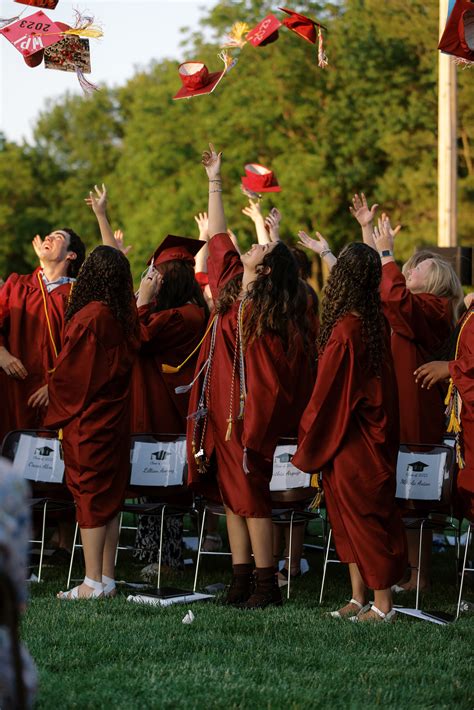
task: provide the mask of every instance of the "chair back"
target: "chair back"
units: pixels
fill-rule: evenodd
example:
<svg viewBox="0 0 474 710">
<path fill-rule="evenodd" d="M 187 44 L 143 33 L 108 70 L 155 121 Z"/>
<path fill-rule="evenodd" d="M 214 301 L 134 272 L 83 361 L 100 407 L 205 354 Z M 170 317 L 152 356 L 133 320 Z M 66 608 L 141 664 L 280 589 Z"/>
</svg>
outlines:
<svg viewBox="0 0 474 710">
<path fill-rule="evenodd" d="M 446 443 L 438 445 L 402 444 L 400 446 L 397 464 L 397 485 L 396 496 L 405 509 L 425 513 L 435 513 L 452 514 L 453 485 L 456 468 L 454 447 L 446 439 Z"/>
<path fill-rule="evenodd" d="M 129 492 L 136 496 L 150 496 L 171 499 L 188 491 L 187 486 L 187 471 L 186 438 L 184 434 L 139 433 L 131 435 L 131 451 L 130 460 L 131 464 Z"/>
<path fill-rule="evenodd" d="M 64 487 L 64 463 L 62 451 L 56 431 L 44 429 L 40 430 L 15 430 L 8 433 L 4 438 L 1 449 L 1 455 L 14 463 L 17 470 L 38 489 L 60 489 Z"/>
<path fill-rule="evenodd" d="M 270 490 L 272 501 L 276 503 L 291 504 L 303 503 L 314 498 L 317 489 L 311 486 L 311 475 L 300 471 L 290 462 L 296 450 L 297 446 L 297 441 L 296 437 L 283 437 L 279 441 L 275 450 L 273 458 L 273 473 L 270 485 Z"/>
</svg>

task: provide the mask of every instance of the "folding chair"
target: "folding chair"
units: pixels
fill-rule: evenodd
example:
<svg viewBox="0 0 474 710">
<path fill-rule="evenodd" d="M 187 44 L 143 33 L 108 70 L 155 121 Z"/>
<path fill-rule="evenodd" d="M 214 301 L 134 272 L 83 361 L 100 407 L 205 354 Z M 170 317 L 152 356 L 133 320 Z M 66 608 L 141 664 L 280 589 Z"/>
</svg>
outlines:
<svg viewBox="0 0 474 710">
<path fill-rule="evenodd" d="M 157 589 L 160 589 L 164 525 L 166 516 L 183 516 L 187 514 L 197 514 L 192 495 L 186 486 L 187 466 L 185 456 L 185 435 L 144 433 L 131 435 L 131 469 L 130 482 L 125 501 L 122 507 L 120 519 L 120 534 L 124 531 L 136 531 L 137 525 L 123 525 L 123 514 L 129 513 L 135 516 L 142 515 L 158 517 L 160 521 L 160 536 L 158 556 Z M 76 549 L 82 548 L 82 544 L 77 542 L 79 529 L 76 524 L 73 547 L 67 585 L 70 586 L 74 558 Z M 119 538 L 116 555 L 116 562 L 120 551 L 133 551 L 137 549 L 134 545 L 122 544 Z M 142 501 L 148 497 L 155 499 L 151 501 Z"/>
<path fill-rule="evenodd" d="M 457 609 L 455 620 L 459 619 L 460 612 L 461 610 L 462 596 L 464 584 L 464 578 L 466 573 L 474 573 L 474 567 L 468 565 L 468 554 L 474 530 L 474 522 L 470 521 L 468 527 L 466 535 L 465 549 L 464 551 L 463 562 L 460 579 L 459 592 L 458 598 Z"/>
<path fill-rule="evenodd" d="M 317 491 L 311 484 L 311 476 L 297 470 L 291 463 L 292 456 L 296 450 L 297 442 L 295 438 L 286 437 L 280 440 L 275 450 L 273 460 L 273 474 L 270 489 L 272 501 L 272 521 L 278 525 L 289 525 L 290 531 L 289 537 L 288 566 L 291 571 L 293 530 L 295 524 L 304 523 L 312 519 L 320 517 L 319 510 L 311 511 L 308 507 L 314 499 Z M 225 516 L 225 511 L 222 505 L 205 503 L 203 508 L 197 555 L 194 585 L 193 590 L 196 591 L 201 558 L 204 555 L 220 555 L 231 556 L 230 552 L 223 551 L 215 552 L 209 552 L 202 550 L 202 543 L 204 535 L 206 517 L 206 513 L 213 513 L 220 516 Z M 291 586 L 291 572 L 288 578 L 287 595 L 289 599 Z"/>
<path fill-rule="evenodd" d="M 416 610 L 418 609 L 420 592 L 419 586 L 422 558 L 423 535 L 425 530 L 452 528 L 455 532 L 457 543 L 457 550 L 459 550 L 459 540 L 460 522 L 454 519 L 452 511 L 452 494 L 455 471 L 455 462 L 454 449 L 448 436 L 444 444 L 436 446 L 417 444 L 400 444 L 397 468 L 397 498 L 405 509 L 404 520 L 406 529 L 416 529 L 420 531 L 420 537 L 417 567 Z M 319 603 L 322 601 L 328 564 L 339 564 L 335 550 L 331 547 L 332 531 L 329 527 L 324 561 Z"/>
<path fill-rule="evenodd" d="M 41 538 L 30 540 L 31 545 L 40 545 L 40 556 L 38 568 L 38 582 L 41 582 L 45 543 L 46 522 L 48 513 L 55 513 L 74 509 L 74 503 L 64 482 L 64 465 L 61 460 L 56 467 L 53 463 L 54 455 L 60 452 L 56 431 L 43 430 L 16 430 L 8 433 L 3 441 L 1 449 L 1 455 L 15 463 L 25 479 L 29 480 L 33 487 L 34 497 L 30 499 L 30 506 L 33 513 L 38 511 L 41 515 Z"/>
</svg>

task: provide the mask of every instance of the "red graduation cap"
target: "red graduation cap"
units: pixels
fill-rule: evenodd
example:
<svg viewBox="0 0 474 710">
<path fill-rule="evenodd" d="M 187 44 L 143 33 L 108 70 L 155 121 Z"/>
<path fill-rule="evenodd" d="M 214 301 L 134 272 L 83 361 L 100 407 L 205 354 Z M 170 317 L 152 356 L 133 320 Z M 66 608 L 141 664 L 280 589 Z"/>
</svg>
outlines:
<svg viewBox="0 0 474 710">
<path fill-rule="evenodd" d="M 246 39 L 254 46 L 264 46 L 277 40 L 279 36 L 278 29 L 282 26 L 282 22 L 277 17 L 272 14 L 269 14 L 254 28 L 248 32 Z"/>
<path fill-rule="evenodd" d="M 463 63 L 470 63 L 474 62 L 474 3 L 467 0 L 457 0 L 449 18 L 444 32 L 439 43 L 438 48 L 443 52 L 455 56 Z"/>
<path fill-rule="evenodd" d="M 15 2 L 20 3 L 25 5 L 38 7 L 44 9 L 54 10 L 58 4 L 59 0 L 15 0 Z"/>
<path fill-rule="evenodd" d="M 178 67 L 179 75 L 182 82 L 182 87 L 172 99 L 190 98 L 194 96 L 209 94 L 214 90 L 224 75 L 226 70 L 218 72 L 209 73 L 206 65 L 201 62 L 185 62 Z"/>
<path fill-rule="evenodd" d="M 186 261 L 194 265 L 195 261 L 194 257 L 204 245 L 205 241 L 173 235 L 168 235 L 147 262 L 149 266 L 152 262 L 155 267 L 161 264 L 171 261 L 178 260 Z"/>
<path fill-rule="evenodd" d="M 241 178 L 244 187 L 256 193 L 273 192 L 277 192 L 282 191 L 273 172 L 260 164 L 252 163 L 245 165 L 245 170 L 246 176 Z"/>
<path fill-rule="evenodd" d="M 282 24 L 312 44 L 316 44 L 318 35 L 317 36 L 316 27 L 326 30 L 326 27 L 306 16 L 300 14 L 288 8 L 278 8 L 282 11 L 291 16 L 284 19 Z"/>
<path fill-rule="evenodd" d="M 49 19 L 41 10 L 32 15 L 8 25 L 0 30 L 0 34 L 3 34 L 24 57 L 28 57 L 58 42 L 62 37 L 60 26 Z"/>
</svg>

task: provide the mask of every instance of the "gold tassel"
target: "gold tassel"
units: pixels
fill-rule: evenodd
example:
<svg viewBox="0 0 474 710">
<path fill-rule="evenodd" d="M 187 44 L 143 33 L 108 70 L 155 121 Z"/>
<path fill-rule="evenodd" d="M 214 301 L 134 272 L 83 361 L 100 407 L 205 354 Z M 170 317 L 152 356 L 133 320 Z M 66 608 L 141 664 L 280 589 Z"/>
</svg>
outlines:
<svg viewBox="0 0 474 710">
<path fill-rule="evenodd" d="M 175 367 L 175 366 L 168 365 L 166 364 L 162 364 L 161 369 L 163 373 L 168 374 L 174 374 L 179 372 L 181 368 L 181 365 Z"/>
<path fill-rule="evenodd" d="M 328 58 L 324 49 L 323 35 L 322 32 L 321 27 L 318 27 L 318 66 L 321 68 L 326 68 L 328 65 Z"/>
<path fill-rule="evenodd" d="M 225 43 L 221 46 L 226 47 L 235 47 L 242 48 L 247 42 L 244 38 L 250 30 L 250 26 L 246 23 L 241 21 L 234 23 L 234 24 L 225 39 Z"/>
<path fill-rule="evenodd" d="M 225 437 L 225 442 L 230 441 L 232 433 L 232 425 L 233 423 L 231 418 L 230 418 L 227 420 L 228 424 Z"/>
<path fill-rule="evenodd" d="M 450 378 L 449 386 L 448 389 L 446 397 L 444 403 L 445 405 L 449 405 L 450 403 L 453 391 L 453 388 L 454 384 L 452 378 Z"/>
<path fill-rule="evenodd" d="M 93 26 L 78 28 L 72 28 L 64 31 L 62 34 L 66 36 L 70 35 L 88 38 L 99 38 L 103 37 L 103 33 L 101 29 Z"/>
</svg>

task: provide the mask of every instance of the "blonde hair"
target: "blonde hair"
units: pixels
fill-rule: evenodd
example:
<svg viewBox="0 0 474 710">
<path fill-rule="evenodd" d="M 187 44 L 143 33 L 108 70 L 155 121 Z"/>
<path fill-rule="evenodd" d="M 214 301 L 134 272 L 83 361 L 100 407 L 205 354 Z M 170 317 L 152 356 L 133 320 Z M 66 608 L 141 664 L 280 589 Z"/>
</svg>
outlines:
<svg viewBox="0 0 474 710">
<path fill-rule="evenodd" d="M 454 323 L 456 323 L 461 313 L 464 302 L 464 295 L 460 280 L 451 264 L 446 260 L 437 254 L 428 250 L 422 250 L 412 255 L 408 261 L 404 264 L 402 271 L 405 277 L 409 271 L 415 268 L 422 262 L 429 259 L 431 262 L 425 285 L 424 292 L 449 299 L 452 306 Z"/>
</svg>

